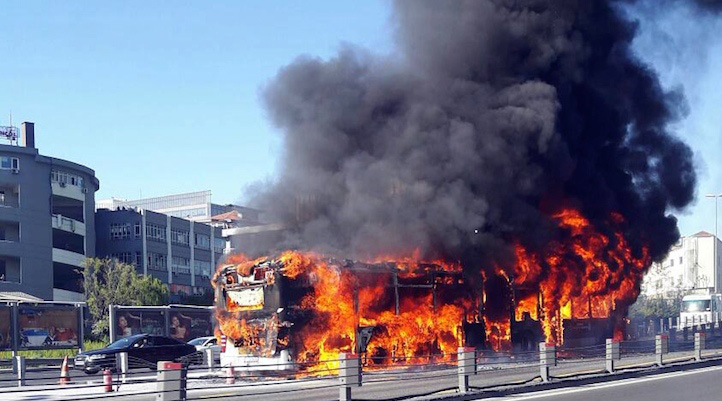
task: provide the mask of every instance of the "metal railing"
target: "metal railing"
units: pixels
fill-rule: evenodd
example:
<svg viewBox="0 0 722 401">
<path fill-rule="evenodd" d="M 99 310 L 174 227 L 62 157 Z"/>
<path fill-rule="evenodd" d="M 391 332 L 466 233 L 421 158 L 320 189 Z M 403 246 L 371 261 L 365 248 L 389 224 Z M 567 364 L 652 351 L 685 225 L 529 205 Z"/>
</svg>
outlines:
<svg viewBox="0 0 722 401">
<path fill-rule="evenodd" d="M 656 335 L 655 339 L 619 342 L 609 339 L 605 343 L 579 347 L 558 347 L 542 343 L 538 350 L 521 352 L 496 352 L 461 347 L 454 355 L 432 354 L 409 358 L 389 357 L 372 358 L 350 354 L 341 354 L 339 358 L 306 362 L 283 362 L 292 369 L 276 370 L 277 364 L 246 366 L 216 366 L 211 352 L 193 354 L 179 363 L 163 362 L 156 364 L 126 356 L 120 359 L 114 368 L 103 376 L 79 376 L 74 370 L 69 384 L 58 385 L 57 367 L 31 368 L 18 358 L 15 362 L 15 372 L 0 368 L 0 399 L 13 399 L 13 395 L 44 394 L 49 392 L 61 398 L 71 393 L 73 399 L 88 400 L 130 395 L 135 399 L 182 400 L 283 398 L 287 396 L 329 399 L 352 400 L 354 396 L 366 399 L 392 399 L 400 400 L 450 391 L 463 394 L 535 383 L 541 383 L 629 371 L 655 370 L 661 366 L 722 358 L 722 339 L 718 323 L 709 330 L 700 327 L 687 340 L 667 334 Z"/>
</svg>

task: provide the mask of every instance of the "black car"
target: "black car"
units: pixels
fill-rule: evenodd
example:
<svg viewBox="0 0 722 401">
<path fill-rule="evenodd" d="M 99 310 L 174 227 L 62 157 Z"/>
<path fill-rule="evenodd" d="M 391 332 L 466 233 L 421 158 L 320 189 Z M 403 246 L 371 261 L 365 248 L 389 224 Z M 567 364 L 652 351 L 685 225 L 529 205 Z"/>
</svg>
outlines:
<svg viewBox="0 0 722 401">
<path fill-rule="evenodd" d="M 189 364 L 200 359 L 195 347 L 168 337 L 145 334 L 139 334 L 120 339 L 100 350 L 85 352 L 77 355 L 74 361 L 75 369 L 83 370 L 86 374 L 92 374 L 104 369 L 116 369 L 119 353 L 125 352 L 128 354 L 129 369 L 142 367 L 155 368 L 158 361 L 170 361 L 181 362 Z"/>
</svg>

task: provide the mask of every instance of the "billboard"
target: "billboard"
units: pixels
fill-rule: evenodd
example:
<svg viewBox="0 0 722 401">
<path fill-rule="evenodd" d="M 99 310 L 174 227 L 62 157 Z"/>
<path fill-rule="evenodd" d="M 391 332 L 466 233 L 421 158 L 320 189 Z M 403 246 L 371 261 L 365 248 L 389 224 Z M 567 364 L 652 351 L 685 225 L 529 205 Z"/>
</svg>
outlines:
<svg viewBox="0 0 722 401">
<path fill-rule="evenodd" d="M 170 312 L 170 319 L 169 334 L 171 337 L 183 342 L 189 341 L 195 338 L 209 336 L 213 335 L 212 314 L 209 310 L 181 310 L 172 308 Z"/>
<path fill-rule="evenodd" d="M 11 311 L 11 307 L 6 305 L 0 305 L 0 350 L 8 350 L 12 348 L 12 339 L 11 335 L 12 329 L 12 324 L 11 319 L 12 315 Z"/>
<path fill-rule="evenodd" d="M 121 338 L 143 333 L 157 335 L 165 335 L 165 311 L 161 310 L 133 309 L 122 309 L 117 312 L 115 316 L 116 337 Z"/>
<path fill-rule="evenodd" d="M 111 341 L 137 334 L 167 335 L 182 342 L 186 342 L 199 337 L 213 336 L 214 315 L 212 307 L 196 307 L 184 305 L 154 306 L 140 307 L 115 305 L 111 307 L 110 318 L 114 323 L 111 335 Z"/>
<path fill-rule="evenodd" d="M 78 338 L 79 328 L 79 311 L 77 307 L 65 305 L 39 304 L 35 305 L 19 304 L 18 309 L 18 326 L 19 349 L 76 348 L 79 344 Z"/>
</svg>

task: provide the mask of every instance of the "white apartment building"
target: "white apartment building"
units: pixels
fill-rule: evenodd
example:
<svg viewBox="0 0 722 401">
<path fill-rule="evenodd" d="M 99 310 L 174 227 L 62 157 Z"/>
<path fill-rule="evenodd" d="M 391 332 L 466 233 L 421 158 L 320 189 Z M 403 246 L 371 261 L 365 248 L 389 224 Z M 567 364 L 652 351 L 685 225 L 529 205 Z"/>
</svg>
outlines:
<svg viewBox="0 0 722 401">
<path fill-rule="evenodd" d="M 722 290 L 720 284 L 722 276 L 722 243 L 711 234 L 704 230 L 693 235 L 681 238 L 679 242 L 673 246 L 666 258 L 660 263 L 654 263 L 643 279 L 641 290 L 641 294 L 648 297 L 659 297 L 672 298 L 682 295 L 692 289 L 715 289 L 714 281 L 717 280 L 717 287 L 718 291 Z M 717 262 L 717 274 L 714 274 L 715 243 L 717 248 L 716 252 Z"/>
</svg>

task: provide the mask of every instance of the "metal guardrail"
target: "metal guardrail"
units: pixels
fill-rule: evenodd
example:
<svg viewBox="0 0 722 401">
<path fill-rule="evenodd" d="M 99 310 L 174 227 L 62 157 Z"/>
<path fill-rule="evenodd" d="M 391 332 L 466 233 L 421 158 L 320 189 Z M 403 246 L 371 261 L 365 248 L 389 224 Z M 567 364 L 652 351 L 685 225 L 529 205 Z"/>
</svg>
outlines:
<svg viewBox="0 0 722 401">
<path fill-rule="evenodd" d="M 261 375 L 252 377 L 246 366 L 225 366 L 221 369 L 214 365 L 211 353 L 204 355 L 207 365 L 164 362 L 158 366 L 128 358 L 112 373 L 108 372 L 102 383 L 81 384 L 82 380 L 63 386 L 53 384 L 52 389 L 38 384 L 47 382 L 49 372 L 58 372 L 57 368 L 17 368 L 16 372 L 23 372 L 23 376 L 0 375 L 0 399 L 13 394 L 29 394 L 47 392 L 62 394 L 71 390 L 73 399 L 89 400 L 109 397 L 104 391 L 117 391 L 134 396 L 154 396 L 161 401 L 221 399 L 232 399 L 250 397 L 271 397 L 282 400 L 283 395 L 301 392 L 324 392 L 326 399 L 329 391 L 337 388 L 339 400 L 350 401 L 356 395 L 363 395 L 364 384 L 374 383 L 392 386 L 394 390 L 406 392 L 399 399 L 417 397 L 411 384 L 433 382 L 434 388 L 431 394 L 441 391 L 454 391 L 460 394 L 476 392 L 502 386 L 521 385 L 532 382 L 551 382 L 592 375 L 602 375 L 626 370 L 645 369 L 682 362 L 707 360 L 713 350 L 719 350 L 713 357 L 722 359 L 722 338 L 701 330 L 694 333 L 692 341 L 678 341 L 668 335 L 659 335 L 653 340 L 619 342 L 609 339 L 607 343 L 573 348 L 561 348 L 539 343 L 539 350 L 513 353 L 497 353 L 461 347 L 456 355 L 428 355 L 411 358 L 406 363 L 400 364 L 384 369 L 376 368 L 361 356 L 343 353 L 336 359 L 293 364 L 296 369 L 292 371 L 271 371 L 272 366 Z M 133 366 L 150 367 L 154 370 L 134 370 Z M 383 358 L 377 358 L 375 363 L 384 363 Z M 314 371 L 308 369 L 311 363 L 315 365 Z"/>
</svg>

